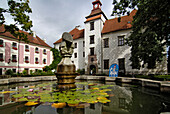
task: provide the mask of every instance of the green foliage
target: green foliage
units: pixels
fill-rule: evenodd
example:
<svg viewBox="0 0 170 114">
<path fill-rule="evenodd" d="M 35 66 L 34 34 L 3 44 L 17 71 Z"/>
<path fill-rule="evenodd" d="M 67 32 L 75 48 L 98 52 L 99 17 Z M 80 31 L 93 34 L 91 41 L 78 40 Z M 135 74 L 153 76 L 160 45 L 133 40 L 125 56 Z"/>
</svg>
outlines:
<svg viewBox="0 0 170 114">
<path fill-rule="evenodd" d="M 10 69 L 9 69 L 4 73 L 7 75 L 13 75 L 13 71 Z"/>
<path fill-rule="evenodd" d="M 18 26 L 19 26 L 25 31 L 29 31 L 31 34 L 32 21 L 31 21 L 29 16 L 27 15 L 30 13 L 32 13 L 32 11 L 30 7 L 29 6 L 29 0 L 8 0 L 8 6 L 10 6 L 6 9 L 1 7 L 0 10 L 0 26 L 4 24 L 7 19 L 6 19 L 5 15 L 7 14 L 11 15 L 13 20 L 14 20 L 15 23 L 14 24 L 4 25 L 5 31 L 2 32 L 9 32 L 14 36 L 17 38 L 19 38 L 19 40 L 24 40 L 22 41 L 28 42 L 28 40 L 26 39 L 28 39 L 26 34 L 20 32 Z"/>
<path fill-rule="evenodd" d="M 85 69 L 78 69 L 77 72 L 78 73 L 81 75 L 85 74 Z"/>
<path fill-rule="evenodd" d="M 132 47 L 131 50 L 131 57 L 130 59 L 132 63 L 131 65 L 133 69 L 134 68 L 138 69 L 145 64 L 148 64 L 148 68 L 155 68 L 155 63 L 158 62 L 162 61 L 163 56 L 164 56 L 163 52 L 165 51 L 165 45 L 167 45 L 170 37 L 169 33 L 170 27 L 170 21 L 169 17 L 170 13 L 170 8 L 169 10 L 170 5 L 169 0 L 141 0 L 123 0 L 117 1 L 119 0 L 113 0 L 114 7 L 112 15 L 117 14 L 121 17 L 121 14 L 128 14 L 129 16 L 130 10 L 128 9 L 133 9 L 137 8 L 137 12 L 135 16 L 134 15 L 134 20 L 132 24 L 133 25 L 132 30 L 132 32 L 130 36 L 127 40 L 127 44 Z M 143 62 L 143 64 L 142 65 L 139 63 Z"/>
<path fill-rule="evenodd" d="M 61 56 L 59 50 L 54 48 L 51 49 L 51 50 L 53 53 L 53 61 L 51 65 L 50 63 L 50 65 L 45 67 L 45 71 L 49 71 L 57 68 L 57 66 L 61 60 Z"/>
<path fill-rule="evenodd" d="M 22 74 L 25 75 L 27 75 L 27 71 L 25 70 L 23 70 Z"/>
</svg>

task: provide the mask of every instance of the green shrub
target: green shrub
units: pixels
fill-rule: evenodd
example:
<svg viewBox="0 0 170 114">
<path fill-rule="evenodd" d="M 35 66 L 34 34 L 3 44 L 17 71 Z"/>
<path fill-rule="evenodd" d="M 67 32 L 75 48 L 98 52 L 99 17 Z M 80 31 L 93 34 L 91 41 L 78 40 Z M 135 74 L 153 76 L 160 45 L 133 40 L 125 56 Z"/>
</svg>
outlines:
<svg viewBox="0 0 170 114">
<path fill-rule="evenodd" d="M 27 71 L 25 70 L 23 70 L 22 74 L 25 75 L 27 75 Z"/>
<path fill-rule="evenodd" d="M 78 69 L 77 72 L 78 73 L 81 75 L 85 74 L 85 69 Z"/>
<path fill-rule="evenodd" d="M 13 75 L 13 71 L 10 69 L 9 69 L 4 73 L 7 75 Z"/>
</svg>

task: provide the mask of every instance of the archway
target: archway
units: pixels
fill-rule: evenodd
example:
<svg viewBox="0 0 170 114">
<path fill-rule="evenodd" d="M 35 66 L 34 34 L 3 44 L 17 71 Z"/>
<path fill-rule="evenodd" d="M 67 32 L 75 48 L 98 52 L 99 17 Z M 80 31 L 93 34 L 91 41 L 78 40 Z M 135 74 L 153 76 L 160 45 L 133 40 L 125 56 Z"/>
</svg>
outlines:
<svg viewBox="0 0 170 114">
<path fill-rule="evenodd" d="M 90 65 L 90 73 L 88 74 L 94 75 L 92 74 L 96 74 L 96 66 L 94 65 Z"/>
</svg>

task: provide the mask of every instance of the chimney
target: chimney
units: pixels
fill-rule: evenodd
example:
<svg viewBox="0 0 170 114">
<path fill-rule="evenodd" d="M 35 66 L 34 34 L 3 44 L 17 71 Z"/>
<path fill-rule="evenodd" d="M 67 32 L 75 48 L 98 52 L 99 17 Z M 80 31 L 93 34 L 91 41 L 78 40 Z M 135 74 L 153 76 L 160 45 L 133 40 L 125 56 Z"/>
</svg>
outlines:
<svg viewBox="0 0 170 114">
<path fill-rule="evenodd" d="M 37 32 L 33 31 L 33 37 L 36 38 L 36 33 Z"/>
<path fill-rule="evenodd" d="M 80 28 L 80 25 L 76 25 L 78 26 L 74 27 L 80 30 L 81 26 Z"/>
<path fill-rule="evenodd" d="M 43 41 L 46 43 L 46 39 L 44 37 Z"/>
</svg>

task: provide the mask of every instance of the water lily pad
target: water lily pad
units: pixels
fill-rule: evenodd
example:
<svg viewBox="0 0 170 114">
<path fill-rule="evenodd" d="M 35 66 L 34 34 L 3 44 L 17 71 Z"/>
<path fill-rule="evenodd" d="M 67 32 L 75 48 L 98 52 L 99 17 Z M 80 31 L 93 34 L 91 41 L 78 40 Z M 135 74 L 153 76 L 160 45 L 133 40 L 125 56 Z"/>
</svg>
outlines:
<svg viewBox="0 0 170 114">
<path fill-rule="evenodd" d="M 37 102 L 28 102 L 24 105 L 27 106 L 34 106 L 38 104 Z"/>
<path fill-rule="evenodd" d="M 55 108 L 64 108 L 66 105 L 66 103 L 53 103 L 51 106 Z"/>
</svg>

